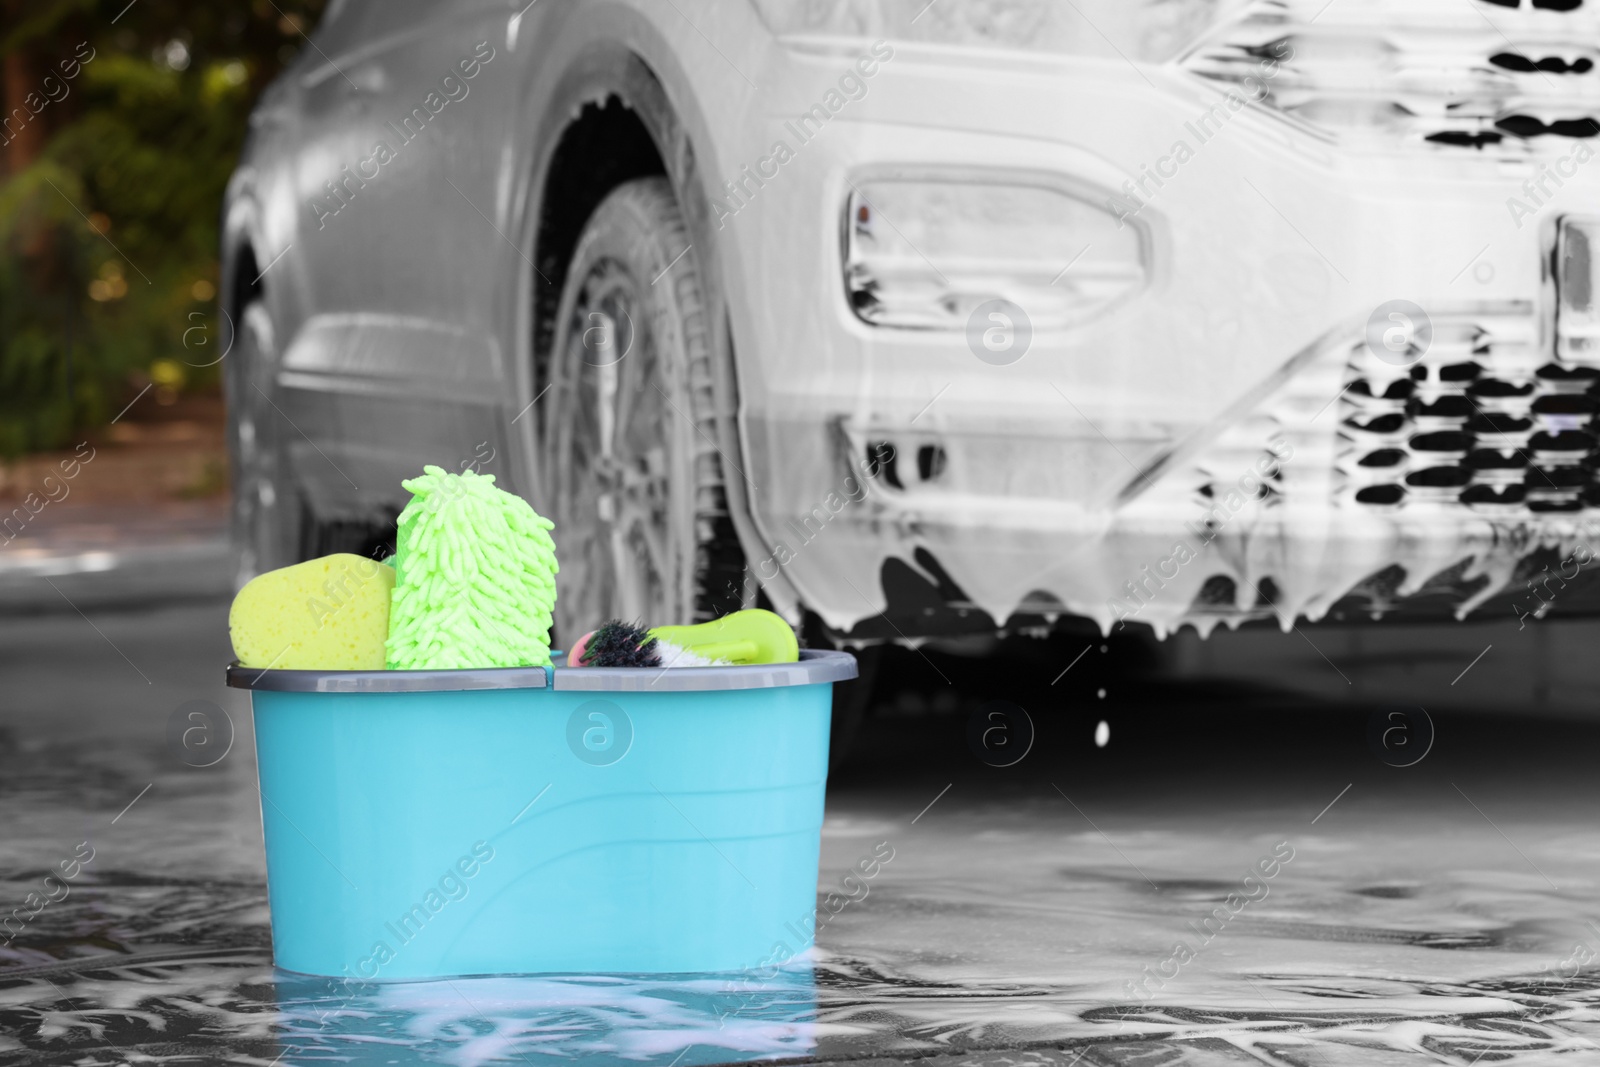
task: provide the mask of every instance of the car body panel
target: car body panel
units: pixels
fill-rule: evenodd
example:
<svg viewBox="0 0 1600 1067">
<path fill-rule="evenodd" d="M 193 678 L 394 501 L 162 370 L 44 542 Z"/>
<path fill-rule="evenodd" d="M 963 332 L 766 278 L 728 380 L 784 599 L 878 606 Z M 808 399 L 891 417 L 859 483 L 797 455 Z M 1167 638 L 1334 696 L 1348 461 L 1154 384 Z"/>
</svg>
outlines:
<svg viewBox="0 0 1600 1067">
<path fill-rule="evenodd" d="M 228 197 L 229 242 L 250 241 L 279 333 L 282 363 L 267 375 L 284 419 L 293 480 L 318 516 L 360 518 L 404 503 L 396 479 L 426 462 L 491 470 L 540 505 L 534 294 L 552 283 L 536 241 L 544 180 L 558 138 L 583 104 L 615 95 L 644 112 L 685 210 L 733 361 L 718 390 L 731 510 L 755 580 L 783 611 L 813 610 L 836 632 L 910 637 L 933 608 L 899 611 L 884 576 L 897 565 L 979 629 L 1070 615 L 1171 628 L 1322 617 L 1359 591 L 1374 615 L 1430 590 L 1463 614 L 1518 578 L 1532 553 L 1568 554 L 1589 537 L 1585 514 L 1479 514 L 1457 506 L 1374 510 L 1349 501 L 1349 389 L 1366 365 L 1358 343 L 1372 309 L 1405 298 L 1450 324 L 1488 316 L 1548 339 L 1550 219 L 1600 206 L 1600 166 L 1576 171 L 1527 223 L 1507 203 L 1555 150 L 1542 141 L 1522 160 L 1463 152 L 1351 152 L 1264 105 L 1233 106 L 1227 89 L 1171 60 L 1230 5 L 1084 3 L 1077 17 L 1043 4 L 918 6 L 883 3 L 804 5 L 607 0 L 521 6 L 482 0 L 427 14 L 350 0 L 274 90 Z M 979 359 L 964 333 L 869 326 L 849 305 L 842 270 L 844 211 L 854 191 L 878 176 L 928 175 L 1051 184 L 1116 213 L 1139 234 L 1143 280 L 1137 291 L 1084 321 L 1036 332 L 1024 358 L 1003 367 Z M 495 55 L 419 135 L 333 212 L 328 184 L 362 161 L 479 41 Z M 1230 510 L 1208 539 L 1190 532 L 1269 456 L 1273 491 Z M 807 138 L 795 122 L 832 94 L 844 102 Z M 841 97 L 841 81 L 870 57 L 874 71 Z M 893 480 L 870 457 L 885 445 L 897 456 Z M 1398 564 L 1406 575 L 1378 592 L 1370 579 Z M 1081 249 L 1058 249 L 1064 277 Z"/>
</svg>

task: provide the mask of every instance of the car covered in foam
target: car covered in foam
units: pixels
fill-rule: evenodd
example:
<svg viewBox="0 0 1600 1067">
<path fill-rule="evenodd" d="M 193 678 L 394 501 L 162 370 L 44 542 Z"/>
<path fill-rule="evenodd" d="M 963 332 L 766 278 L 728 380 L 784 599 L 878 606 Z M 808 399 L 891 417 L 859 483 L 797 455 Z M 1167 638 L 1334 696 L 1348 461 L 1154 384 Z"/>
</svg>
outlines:
<svg viewBox="0 0 1600 1067">
<path fill-rule="evenodd" d="M 490 472 L 555 520 L 564 580 L 557 639 L 611 615 L 672 622 L 765 601 L 840 638 L 877 640 L 1052 626 L 1066 617 L 1155 628 L 1419 613 L 1543 612 L 1592 557 L 1600 345 L 1593 246 L 1600 240 L 1600 3 L 1565 0 L 570 0 L 541 3 L 339 0 L 260 105 L 225 207 L 225 305 L 237 332 L 228 368 L 239 523 L 247 573 L 327 550 L 377 548 L 405 497 L 398 483 L 428 463 Z"/>
</svg>

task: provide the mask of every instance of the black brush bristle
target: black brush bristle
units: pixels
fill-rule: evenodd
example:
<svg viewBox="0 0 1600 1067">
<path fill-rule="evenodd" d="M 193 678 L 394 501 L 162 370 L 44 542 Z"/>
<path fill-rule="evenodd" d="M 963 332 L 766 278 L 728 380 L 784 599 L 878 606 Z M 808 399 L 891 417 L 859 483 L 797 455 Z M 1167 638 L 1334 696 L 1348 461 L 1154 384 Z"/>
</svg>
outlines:
<svg viewBox="0 0 1600 1067">
<path fill-rule="evenodd" d="M 650 637 L 643 627 L 610 619 L 595 630 L 584 651 L 581 661 L 583 666 L 604 667 L 660 667 L 660 657 L 656 650 L 656 638 Z"/>
</svg>

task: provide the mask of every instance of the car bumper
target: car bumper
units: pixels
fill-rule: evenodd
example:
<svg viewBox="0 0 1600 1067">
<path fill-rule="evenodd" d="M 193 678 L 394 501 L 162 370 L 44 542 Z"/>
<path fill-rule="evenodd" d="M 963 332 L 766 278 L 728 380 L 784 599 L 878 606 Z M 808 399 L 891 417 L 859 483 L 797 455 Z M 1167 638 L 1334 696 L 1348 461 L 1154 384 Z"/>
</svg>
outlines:
<svg viewBox="0 0 1600 1067">
<path fill-rule="evenodd" d="M 1454 608 L 1464 613 L 1504 587 L 1541 547 L 1565 560 L 1587 539 L 1586 512 L 1485 511 L 1433 500 L 1370 508 L 1353 502 L 1350 384 L 1364 373 L 1363 328 L 1376 307 L 1400 298 L 1417 303 L 1442 323 L 1496 315 L 1514 324 L 1501 345 L 1509 376 L 1549 361 L 1549 218 L 1600 204 L 1600 165 L 1575 168 L 1534 219 L 1518 219 L 1508 207 L 1535 165 L 1487 164 L 1462 151 L 1423 158 L 1349 158 L 1254 107 L 1200 145 L 1186 129 L 1219 99 L 1214 88 L 1169 69 L 1144 79 L 1117 62 L 1033 60 L 992 63 L 901 47 L 867 88 L 723 223 L 733 282 L 747 493 L 763 546 L 751 568 L 778 600 L 805 604 L 842 632 L 882 614 L 909 635 L 930 605 L 896 606 L 885 587 L 890 564 L 925 580 L 929 598 L 976 613 L 988 625 L 1059 613 L 1151 624 L 1160 632 L 1265 614 L 1316 620 L 1355 594 L 1380 614 L 1443 582 Z M 1086 324 L 1035 333 L 1025 358 L 1005 367 L 978 360 L 962 334 L 873 328 L 847 304 L 841 272 L 841 215 L 853 182 L 874 168 L 910 164 L 1056 174 L 1109 196 L 1186 136 L 1196 152 L 1137 215 L 1148 237 L 1147 285 L 1135 296 Z M 723 147 L 726 174 L 765 154 L 856 53 L 842 45 L 786 50 L 783 94 L 758 135 Z M 1277 443 L 1290 450 L 1255 498 L 1251 473 Z M 1244 501 L 1214 520 L 1242 479 Z"/>
</svg>

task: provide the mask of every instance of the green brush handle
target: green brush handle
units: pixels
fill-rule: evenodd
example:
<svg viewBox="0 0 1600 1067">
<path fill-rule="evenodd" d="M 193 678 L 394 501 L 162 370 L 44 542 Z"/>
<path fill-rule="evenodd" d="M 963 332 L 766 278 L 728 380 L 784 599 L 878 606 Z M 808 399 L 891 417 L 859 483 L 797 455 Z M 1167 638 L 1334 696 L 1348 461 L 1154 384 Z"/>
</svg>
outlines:
<svg viewBox="0 0 1600 1067">
<path fill-rule="evenodd" d="M 735 640 L 722 642 L 710 641 L 702 642 L 692 646 L 692 651 L 711 659 L 720 659 L 736 664 L 748 664 L 760 662 L 757 658 L 760 650 L 756 642 Z"/>
<path fill-rule="evenodd" d="M 798 645 L 792 628 L 779 616 L 763 609 L 745 609 L 709 622 L 696 625 L 656 627 L 649 631 L 650 635 L 708 657 L 743 665 L 798 661 Z"/>
</svg>

